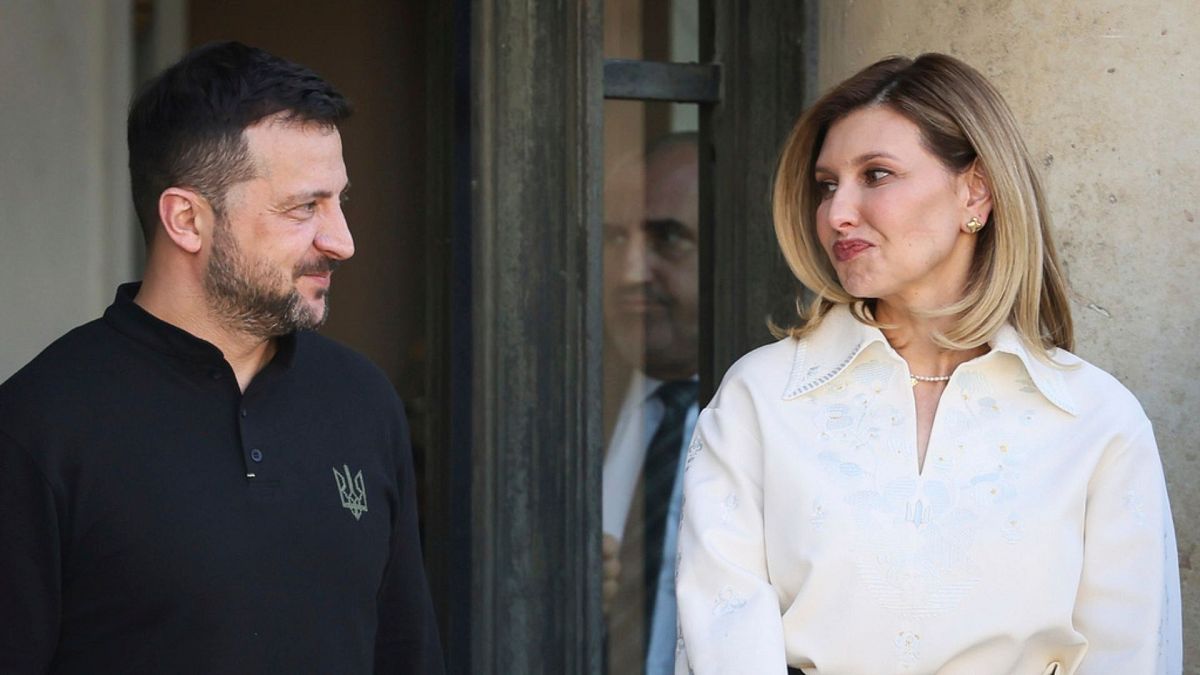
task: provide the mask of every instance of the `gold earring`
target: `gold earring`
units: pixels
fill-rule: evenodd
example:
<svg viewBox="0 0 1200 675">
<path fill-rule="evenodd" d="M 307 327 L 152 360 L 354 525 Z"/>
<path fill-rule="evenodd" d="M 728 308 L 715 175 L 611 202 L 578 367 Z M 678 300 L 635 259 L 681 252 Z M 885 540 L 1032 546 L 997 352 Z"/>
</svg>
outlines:
<svg viewBox="0 0 1200 675">
<path fill-rule="evenodd" d="M 968 233 L 973 234 L 977 233 L 984 227 L 984 223 L 980 221 L 977 216 L 972 216 L 969 221 L 965 224 L 965 228 Z"/>
</svg>

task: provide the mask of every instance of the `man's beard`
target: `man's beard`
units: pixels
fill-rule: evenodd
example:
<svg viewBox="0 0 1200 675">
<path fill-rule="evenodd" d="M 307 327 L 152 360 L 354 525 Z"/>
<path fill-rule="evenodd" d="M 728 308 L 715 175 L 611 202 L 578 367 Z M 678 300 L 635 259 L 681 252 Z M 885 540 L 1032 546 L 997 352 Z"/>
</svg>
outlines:
<svg viewBox="0 0 1200 675">
<path fill-rule="evenodd" d="M 215 314 L 226 322 L 226 327 L 262 339 L 285 335 L 296 330 L 313 329 L 323 324 L 327 317 L 329 308 L 326 289 L 320 289 L 317 296 L 326 300 L 320 313 L 311 309 L 294 286 L 294 281 L 305 274 L 331 271 L 339 262 L 323 257 L 316 261 L 298 263 L 291 280 L 264 261 L 247 259 L 238 245 L 227 222 L 218 222 L 214 230 L 212 250 L 205 272 L 203 283 L 209 305 Z"/>
</svg>

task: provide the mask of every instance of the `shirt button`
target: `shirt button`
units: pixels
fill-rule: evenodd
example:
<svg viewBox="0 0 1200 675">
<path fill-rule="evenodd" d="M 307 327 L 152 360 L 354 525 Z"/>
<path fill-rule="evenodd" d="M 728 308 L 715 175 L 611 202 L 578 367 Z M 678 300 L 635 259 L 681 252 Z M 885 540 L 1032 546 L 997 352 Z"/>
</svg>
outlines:
<svg viewBox="0 0 1200 675">
<path fill-rule="evenodd" d="M 221 379 L 221 373 L 217 370 L 211 370 L 209 374 L 211 379 L 215 381 Z"/>
<path fill-rule="evenodd" d="M 253 461 L 257 463 L 261 462 L 263 459 L 263 454 L 260 449 L 255 448 L 250 451 L 250 456 Z"/>
<path fill-rule="evenodd" d="M 248 412 L 245 408 L 241 408 L 240 413 L 241 417 L 245 418 L 248 414 Z"/>
</svg>

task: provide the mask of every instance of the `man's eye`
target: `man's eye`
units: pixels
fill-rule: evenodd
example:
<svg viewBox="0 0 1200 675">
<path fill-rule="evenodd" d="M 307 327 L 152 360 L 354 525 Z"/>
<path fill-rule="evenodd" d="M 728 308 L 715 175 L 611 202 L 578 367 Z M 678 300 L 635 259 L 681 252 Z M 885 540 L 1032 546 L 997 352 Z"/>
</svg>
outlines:
<svg viewBox="0 0 1200 675">
<path fill-rule="evenodd" d="M 665 232 L 653 238 L 653 245 L 655 250 L 662 254 L 671 252 L 679 248 L 683 241 L 682 237 L 675 233 L 671 232 Z"/>
<path fill-rule="evenodd" d="M 291 209 L 291 212 L 296 215 L 302 217 L 307 217 L 312 215 L 316 212 L 317 205 L 315 201 L 296 206 Z"/>
<path fill-rule="evenodd" d="M 657 254 L 669 259 L 679 259 L 695 250 L 695 241 L 683 231 L 673 229 L 662 233 L 653 239 L 653 247 Z"/>
</svg>

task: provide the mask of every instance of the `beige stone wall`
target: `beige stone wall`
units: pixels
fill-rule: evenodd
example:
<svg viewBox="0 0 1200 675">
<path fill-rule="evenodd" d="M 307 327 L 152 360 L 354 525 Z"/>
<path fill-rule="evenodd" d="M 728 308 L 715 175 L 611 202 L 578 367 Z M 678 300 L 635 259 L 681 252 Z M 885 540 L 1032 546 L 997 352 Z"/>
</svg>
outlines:
<svg viewBox="0 0 1200 675">
<path fill-rule="evenodd" d="M 125 116 L 132 85 L 131 0 L 48 0 L 0 4 L 0 164 L 0 351 L 0 382 L 39 353 L 48 343 L 71 328 L 99 316 L 112 299 L 116 284 L 133 278 L 137 231 L 129 196 L 125 144 Z"/>
<path fill-rule="evenodd" d="M 1079 354 L 1116 376 L 1137 395 L 1153 422 L 1166 469 L 1179 542 L 1184 601 L 1185 671 L 1200 674 L 1200 576 L 1192 569 L 1200 560 L 1200 350 L 1193 341 L 1200 335 L 1200 128 L 1200 3 L 1190 0 L 1137 3 L 1111 0 L 824 0 L 819 3 L 819 78 L 822 91 L 884 55 L 943 51 L 966 60 L 990 78 L 1007 98 L 1023 128 L 1031 152 L 1041 163 L 1057 230 L 1057 240 L 1073 289 Z"/>
</svg>

